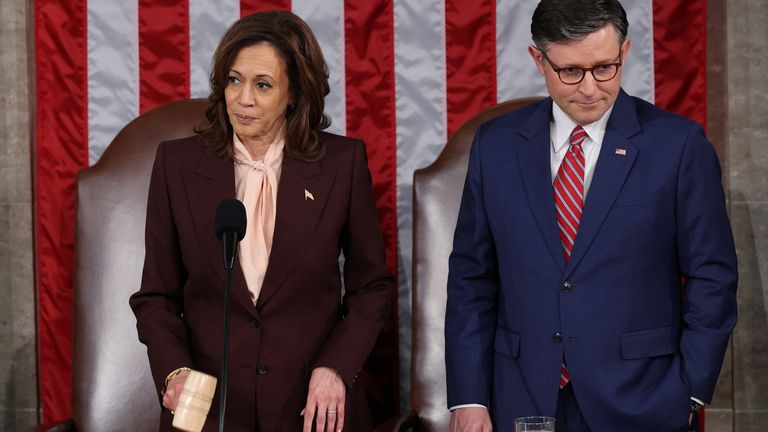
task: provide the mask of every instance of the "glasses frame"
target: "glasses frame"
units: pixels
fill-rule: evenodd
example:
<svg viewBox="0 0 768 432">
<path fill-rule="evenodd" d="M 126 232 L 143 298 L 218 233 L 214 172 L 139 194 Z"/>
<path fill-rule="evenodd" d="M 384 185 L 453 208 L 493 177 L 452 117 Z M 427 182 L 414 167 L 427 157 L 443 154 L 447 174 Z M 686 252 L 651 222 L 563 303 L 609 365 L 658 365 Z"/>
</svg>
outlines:
<svg viewBox="0 0 768 432">
<path fill-rule="evenodd" d="M 538 48 L 545 60 L 549 63 L 561 82 L 566 85 L 577 85 L 581 83 L 588 72 L 592 73 L 593 79 L 597 82 L 607 82 L 613 80 L 618 75 L 618 71 L 621 66 L 623 66 L 621 47 L 617 56 L 618 62 L 601 64 L 589 68 L 585 68 L 576 66 L 572 66 L 560 68 L 548 57 L 545 50 Z M 575 82 L 565 82 L 560 74 L 561 71 L 569 68 L 580 69 L 582 73 L 581 78 Z M 594 69 L 601 66 L 615 66 L 615 73 L 611 78 L 605 79 L 598 79 L 594 73 Z"/>
</svg>

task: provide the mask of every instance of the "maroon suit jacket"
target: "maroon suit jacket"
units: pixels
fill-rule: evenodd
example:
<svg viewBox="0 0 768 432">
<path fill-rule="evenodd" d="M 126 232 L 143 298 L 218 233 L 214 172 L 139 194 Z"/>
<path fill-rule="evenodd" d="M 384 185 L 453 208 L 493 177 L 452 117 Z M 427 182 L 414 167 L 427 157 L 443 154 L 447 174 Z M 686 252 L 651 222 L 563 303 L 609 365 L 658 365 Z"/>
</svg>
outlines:
<svg viewBox="0 0 768 432">
<path fill-rule="evenodd" d="M 385 266 L 384 251 L 363 142 L 325 133 L 319 135 L 328 152 L 319 162 L 304 162 L 285 155 L 278 189 L 276 223 L 272 251 L 258 303 L 254 306 L 238 263 L 232 277 L 228 396 L 225 427 L 227 431 L 300 431 L 310 375 L 314 367 L 327 366 L 339 372 L 347 388 L 347 431 L 372 430 L 362 387 L 356 383 L 357 375 L 388 318 L 393 279 Z M 183 365 L 219 377 L 222 350 L 224 269 L 221 244 L 214 234 L 215 211 L 221 200 L 235 197 L 233 160 L 208 157 L 200 148 L 201 139 L 196 136 L 159 144 L 151 179 L 146 224 L 146 254 L 141 289 L 129 299 L 136 318 L 139 338 L 147 347 L 152 374 L 159 394 L 167 374 Z M 218 426 L 219 400 L 216 394 L 204 430 L 213 432 Z M 171 412 L 163 410 L 160 429 L 171 431 Z M 338 256 L 344 250 L 344 293 L 343 298 Z M 313 195 L 315 200 L 305 199 L 305 189 Z"/>
</svg>

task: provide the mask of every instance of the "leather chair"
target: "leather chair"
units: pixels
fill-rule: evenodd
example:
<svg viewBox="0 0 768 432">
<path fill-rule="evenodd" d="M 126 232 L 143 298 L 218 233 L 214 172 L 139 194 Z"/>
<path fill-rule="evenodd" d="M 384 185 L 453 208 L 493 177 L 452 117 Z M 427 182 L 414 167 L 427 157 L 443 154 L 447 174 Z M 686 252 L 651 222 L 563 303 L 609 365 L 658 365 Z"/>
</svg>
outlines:
<svg viewBox="0 0 768 432">
<path fill-rule="evenodd" d="M 469 152 L 477 128 L 483 123 L 500 115 L 539 100 L 532 98 L 504 102 L 480 113 L 465 123 L 448 142 L 434 163 L 414 172 L 413 216 L 412 345 L 411 380 L 411 412 L 402 416 L 393 430 L 448 431 L 450 414 L 447 408 L 446 384 L 444 354 L 444 327 L 448 265 L 463 187 L 467 169 Z"/>
<path fill-rule="evenodd" d="M 161 142 L 192 135 L 194 125 L 202 119 L 208 102 L 198 99 L 172 103 L 148 112 L 135 119 L 120 132 L 97 163 L 79 173 L 76 244 L 76 264 L 74 294 L 74 333 L 72 419 L 54 424 L 41 426 L 36 430 L 57 431 L 156 431 L 159 423 L 160 407 L 151 376 L 145 348 L 137 339 L 135 318 L 128 305 L 128 297 L 139 288 L 144 256 L 144 231 L 149 181 L 157 145 Z"/>
</svg>

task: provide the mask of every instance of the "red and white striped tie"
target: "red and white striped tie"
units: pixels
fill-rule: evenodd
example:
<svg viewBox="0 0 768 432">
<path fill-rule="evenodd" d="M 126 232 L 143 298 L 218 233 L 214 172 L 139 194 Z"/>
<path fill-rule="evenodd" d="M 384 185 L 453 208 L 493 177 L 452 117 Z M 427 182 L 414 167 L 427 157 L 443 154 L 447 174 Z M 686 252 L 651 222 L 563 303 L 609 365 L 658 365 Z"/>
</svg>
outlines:
<svg viewBox="0 0 768 432">
<path fill-rule="evenodd" d="M 584 200 L 585 159 L 582 144 L 587 135 L 582 127 L 577 125 L 571 134 L 569 142 L 569 148 L 559 168 L 554 184 L 554 194 L 560 238 L 566 263 L 569 261 L 576 237 L 582 215 Z M 565 357 L 561 365 L 560 388 L 568 384 L 571 378 L 566 366 Z"/>
</svg>

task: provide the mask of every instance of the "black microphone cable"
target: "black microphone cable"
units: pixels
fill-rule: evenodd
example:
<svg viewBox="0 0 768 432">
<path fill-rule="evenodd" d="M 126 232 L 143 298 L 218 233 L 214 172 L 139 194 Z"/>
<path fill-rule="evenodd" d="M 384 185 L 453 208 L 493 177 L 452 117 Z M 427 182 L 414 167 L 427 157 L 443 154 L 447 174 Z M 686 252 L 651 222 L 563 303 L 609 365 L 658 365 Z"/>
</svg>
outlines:
<svg viewBox="0 0 768 432">
<path fill-rule="evenodd" d="M 237 250 L 237 244 L 244 236 L 247 222 L 245 209 L 242 203 L 235 199 L 222 200 L 217 209 L 215 223 L 215 234 L 222 242 L 225 270 L 224 303 L 224 320 L 223 343 L 221 374 L 219 385 L 220 404 L 219 423 L 219 432 L 223 432 L 226 407 L 228 372 L 228 349 L 230 318 L 229 307 L 230 303 L 231 277 Z"/>
</svg>

